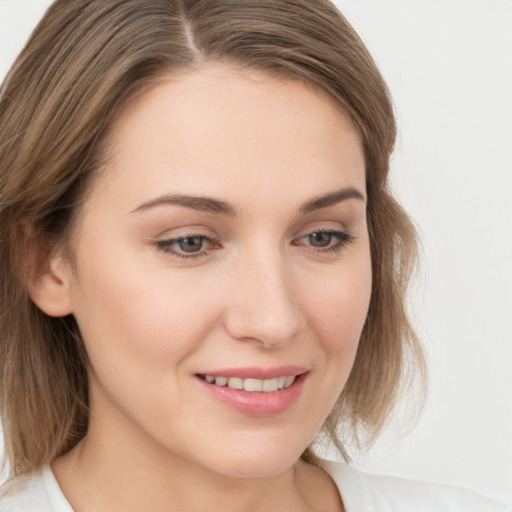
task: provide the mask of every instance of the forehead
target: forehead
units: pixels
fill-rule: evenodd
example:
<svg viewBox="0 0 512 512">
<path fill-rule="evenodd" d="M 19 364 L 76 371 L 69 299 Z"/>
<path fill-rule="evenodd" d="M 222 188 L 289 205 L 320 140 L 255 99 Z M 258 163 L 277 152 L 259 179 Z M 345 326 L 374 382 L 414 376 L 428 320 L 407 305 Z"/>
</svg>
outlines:
<svg viewBox="0 0 512 512">
<path fill-rule="evenodd" d="M 215 63 L 187 73 L 169 74 L 150 90 L 138 96 L 123 109 L 113 123 L 107 136 L 109 155 L 106 182 L 117 180 L 117 186 L 137 181 L 138 194 L 153 195 L 162 187 L 181 194 L 189 192 L 222 195 L 228 192 L 226 184 L 252 188 L 255 192 L 270 182 L 272 194 L 285 186 L 291 194 L 295 184 L 319 189 L 350 185 L 364 189 L 364 158 L 360 136 L 348 118 L 330 97 L 298 81 L 276 77 L 260 71 L 244 71 Z"/>
</svg>

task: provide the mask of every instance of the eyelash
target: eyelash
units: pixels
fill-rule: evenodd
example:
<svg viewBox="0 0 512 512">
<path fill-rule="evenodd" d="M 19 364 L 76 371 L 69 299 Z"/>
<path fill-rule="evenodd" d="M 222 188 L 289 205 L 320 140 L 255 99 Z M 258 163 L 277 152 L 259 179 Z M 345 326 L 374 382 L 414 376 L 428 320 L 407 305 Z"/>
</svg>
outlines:
<svg viewBox="0 0 512 512">
<path fill-rule="evenodd" d="M 204 235 L 190 235 L 156 242 L 156 246 L 165 253 L 173 256 L 178 258 L 188 260 L 195 259 L 206 256 L 209 251 L 212 250 L 212 247 L 206 250 L 202 250 L 201 252 L 187 254 L 178 252 L 172 249 L 173 245 L 178 243 L 187 239 L 196 238 L 200 239 L 204 243 L 205 241 L 210 242 L 214 249 L 216 245 L 220 248 L 220 244 L 216 241 Z"/>
<path fill-rule="evenodd" d="M 165 253 L 181 259 L 190 260 L 200 258 L 206 256 L 212 249 L 216 249 L 222 247 L 218 241 L 204 235 L 189 235 L 181 237 L 155 242 L 156 247 Z M 307 234 L 299 238 L 299 241 L 317 234 L 323 234 L 331 236 L 337 240 L 336 244 L 329 247 L 316 249 L 312 246 L 314 252 L 321 254 L 337 254 L 356 239 L 354 236 L 345 231 L 318 229 Z M 209 242 L 211 246 L 207 249 L 202 251 L 188 254 L 176 251 L 171 247 L 181 241 L 193 238 L 200 239 L 202 243 Z M 294 242 L 294 246 L 299 244 Z"/>
<path fill-rule="evenodd" d="M 345 231 L 335 230 L 318 229 L 311 232 L 300 238 L 299 237 L 299 241 L 317 234 L 329 235 L 338 241 L 335 244 L 329 247 L 323 248 L 315 248 L 314 246 L 310 246 L 318 253 L 323 254 L 336 254 L 340 252 L 347 246 L 355 240 L 354 236 Z M 329 241 L 332 242 L 332 239 Z"/>
</svg>

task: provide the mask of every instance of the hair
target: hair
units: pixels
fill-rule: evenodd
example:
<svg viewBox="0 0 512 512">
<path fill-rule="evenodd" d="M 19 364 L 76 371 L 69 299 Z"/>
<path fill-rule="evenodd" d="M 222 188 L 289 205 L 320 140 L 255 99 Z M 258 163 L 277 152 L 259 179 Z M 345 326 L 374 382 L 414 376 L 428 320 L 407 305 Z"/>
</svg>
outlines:
<svg viewBox="0 0 512 512">
<path fill-rule="evenodd" d="M 87 433 L 89 412 L 88 404 L 87 355 L 74 317 L 55 318 L 45 315 L 29 298 L 27 281 L 30 270 L 26 251 L 35 244 L 44 255 L 68 245 L 75 220 L 90 184 L 109 150 L 101 144 L 114 117 L 128 102 L 169 73 L 188 71 L 210 62 L 225 63 L 240 69 L 256 69 L 285 79 L 298 80 L 332 97 L 359 132 L 364 146 L 368 202 L 367 211 L 373 278 L 369 310 L 350 377 L 322 430 L 348 461 L 348 445 L 355 440 L 358 447 L 372 444 L 382 430 L 404 386 L 413 376 L 425 376 L 425 365 L 421 347 L 408 318 L 405 295 L 416 257 L 416 233 L 410 220 L 390 193 L 388 181 L 389 161 L 396 139 L 396 125 L 388 88 L 364 44 L 340 12 L 327 0 L 57 0 L 50 6 L 8 74 L 0 90 L 0 398 L 6 456 L 11 477 L 35 471 L 71 449 Z M 302 455 L 305 460 L 316 461 L 311 446 Z"/>
</svg>

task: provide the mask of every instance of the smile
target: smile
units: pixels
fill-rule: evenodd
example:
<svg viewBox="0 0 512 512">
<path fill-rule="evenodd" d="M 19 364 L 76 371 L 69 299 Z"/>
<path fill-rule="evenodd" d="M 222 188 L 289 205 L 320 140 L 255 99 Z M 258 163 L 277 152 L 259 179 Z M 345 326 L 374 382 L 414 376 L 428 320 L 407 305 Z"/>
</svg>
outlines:
<svg viewBox="0 0 512 512">
<path fill-rule="evenodd" d="M 230 377 L 207 375 L 200 375 L 201 378 L 210 384 L 213 384 L 220 387 L 226 387 L 237 390 L 243 390 L 249 392 L 265 392 L 270 393 L 290 387 L 296 381 L 296 376 L 282 376 L 270 379 L 261 380 L 261 379 Z"/>
</svg>

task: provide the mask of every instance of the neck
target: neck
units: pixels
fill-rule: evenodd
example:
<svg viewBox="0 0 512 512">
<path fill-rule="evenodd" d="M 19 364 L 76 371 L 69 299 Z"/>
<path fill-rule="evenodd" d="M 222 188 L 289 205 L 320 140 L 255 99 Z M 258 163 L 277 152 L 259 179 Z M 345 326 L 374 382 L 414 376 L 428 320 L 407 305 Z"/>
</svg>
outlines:
<svg viewBox="0 0 512 512">
<path fill-rule="evenodd" d="M 309 511 L 314 509 L 309 502 L 305 475 L 307 463 L 300 462 L 276 475 L 257 478 L 239 478 L 222 475 L 173 454 L 153 454 L 138 442 L 125 443 L 115 439 L 96 439 L 92 431 L 71 452 L 53 462 L 52 469 L 64 493 L 74 510 L 102 512 L 121 510 L 125 512 L 145 510 L 165 511 L 178 510 L 183 512 L 216 511 L 228 512 L 282 510 Z"/>
</svg>

